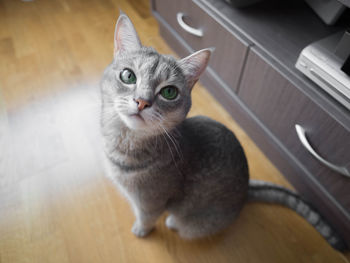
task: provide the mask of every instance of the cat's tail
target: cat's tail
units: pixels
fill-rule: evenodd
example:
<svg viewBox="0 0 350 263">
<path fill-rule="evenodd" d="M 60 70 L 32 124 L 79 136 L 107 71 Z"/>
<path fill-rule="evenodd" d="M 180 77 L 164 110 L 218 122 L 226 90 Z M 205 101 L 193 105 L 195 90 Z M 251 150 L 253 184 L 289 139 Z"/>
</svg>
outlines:
<svg viewBox="0 0 350 263">
<path fill-rule="evenodd" d="M 347 246 L 345 242 L 341 237 L 320 214 L 308 203 L 301 197 L 296 193 L 286 188 L 268 182 L 255 180 L 250 180 L 249 184 L 248 201 L 254 201 L 265 202 L 279 204 L 287 207 L 293 210 L 308 221 L 327 241 L 331 246 L 340 251 L 346 250 Z"/>
</svg>

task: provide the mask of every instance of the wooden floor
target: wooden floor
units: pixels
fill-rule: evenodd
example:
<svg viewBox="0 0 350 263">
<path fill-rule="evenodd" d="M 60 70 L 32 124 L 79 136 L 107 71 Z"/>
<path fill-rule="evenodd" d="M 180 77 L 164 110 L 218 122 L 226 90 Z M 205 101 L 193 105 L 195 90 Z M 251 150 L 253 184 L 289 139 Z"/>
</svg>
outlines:
<svg viewBox="0 0 350 263">
<path fill-rule="evenodd" d="M 292 211 L 278 206 L 263 204 L 247 204 L 237 221 L 226 231 L 216 236 L 200 241 L 184 241 L 164 226 L 164 217 L 158 222 L 156 230 L 146 239 L 135 238 L 130 231 L 134 218 L 128 205 L 103 175 L 98 117 L 99 103 L 98 82 L 104 68 L 112 59 L 114 25 L 120 8 L 132 18 L 144 44 L 151 46 L 164 53 L 173 53 L 159 36 L 155 19 L 150 14 L 148 1 L 144 0 L 38 0 L 27 2 L 16 0 L 0 0 L 0 263 L 19 262 L 95 262 L 217 262 L 347 262 L 345 257 L 331 248 L 312 227 Z M 202 86 L 198 85 L 194 90 L 192 115 L 205 114 L 224 123 L 236 133 L 247 153 L 252 177 L 267 180 L 290 186 L 248 137 Z"/>
</svg>

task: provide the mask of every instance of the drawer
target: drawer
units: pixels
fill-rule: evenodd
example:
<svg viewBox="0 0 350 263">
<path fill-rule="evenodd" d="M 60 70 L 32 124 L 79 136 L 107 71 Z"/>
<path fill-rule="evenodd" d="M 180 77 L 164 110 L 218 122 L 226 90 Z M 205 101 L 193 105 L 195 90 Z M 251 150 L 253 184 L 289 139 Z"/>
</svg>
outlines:
<svg viewBox="0 0 350 263">
<path fill-rule="evenodd" d="M 344 176 L 339 173 L 332 170 L 312 156 L 308 150 L 303 146 L 296 133 L 295 125 L 299 124 L 305 129 L 308 142 L 319 155 L 331 163 L 346 167 L 350 171 L 350 132 L 336 121 L 298 89 L 283 75 L 272 66 L 262 59 L 258 52 L 252 48 L 248 55 L 247 62 L 238 94 L 240 98 L 284 146 L 293 156 L 297 158 L 315 179 L 350 213 L 350 178 Z"/>
<path fill-rule="evenodd" d="M 215 51 L 210 61 L 209 66 L 225 83 L 229 87 L 236 92 L 239 77 L 241 72 L 248 47 L 249 46 L 231 32 L 226 29 L 194 2 L 187 0 L 172 1 L 154 0 L 153 7 L 155 10 L 178 35 L 194 50 L 198 50 L 210 47 L 215 47 Z M 203 37 L 196 36 L 190 33 L 179 24 L 177 17 L 179 13 L 184 13 L 183 22 L 190 27 L 201 30 L 203 34 Z"/>
</svg>

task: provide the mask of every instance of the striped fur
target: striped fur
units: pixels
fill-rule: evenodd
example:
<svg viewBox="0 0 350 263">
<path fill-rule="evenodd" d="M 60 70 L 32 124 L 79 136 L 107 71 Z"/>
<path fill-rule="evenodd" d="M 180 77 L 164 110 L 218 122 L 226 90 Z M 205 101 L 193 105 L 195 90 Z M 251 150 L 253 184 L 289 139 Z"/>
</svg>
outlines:
<svg viewBox="0 0 350 263">
<path fill-rule="evenodd" d="M 344 241 L 340 236 L 330 225 L 318 212 L 315 208 L 312 207 L 309 203 L 296 193 L 286 188 L 267 182 L 255 180 L 250 180 L 249 184 L 248 199 L 250 201 L 256 201 L 272 203 L 279 204 L 287 207 L 293 210 L 309 222 L 327 241 L 330 245 L 336 249 L 341 251 L 346 249 L 346 245 Z"/>
</svg>

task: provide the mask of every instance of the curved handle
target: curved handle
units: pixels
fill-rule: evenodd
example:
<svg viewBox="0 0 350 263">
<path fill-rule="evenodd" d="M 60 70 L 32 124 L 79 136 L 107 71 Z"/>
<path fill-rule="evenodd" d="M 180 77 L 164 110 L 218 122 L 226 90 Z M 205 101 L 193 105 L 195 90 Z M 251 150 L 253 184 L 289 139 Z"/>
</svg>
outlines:
<svg viewBox="0 0 350 263">
<path fill-rule="evenodd" d="M 198 37 L 203 37 L 203 31 L 200 29 L 196 29 L 192 27 L 191 27 L 185 23 L 183 19 L 185 15 L 185 14 L 180 12 L 178 13 L 177 14 L 177 21 L 180 26 L 187 32 Z"/>
<path fill-rule="evenodd" d="M 318 160 L 329 168 L 345 176 L 350 178 L 350 173 L 346 167 L 335 165 L 329 162 L 320 156 L 312 147 L 308 141 L 306 135 L 305 129 L 301 126 L 297 124 L 295 126 L 298 137 L 302 144 L 309 152 L 311 154 Z"/>
</svg>

